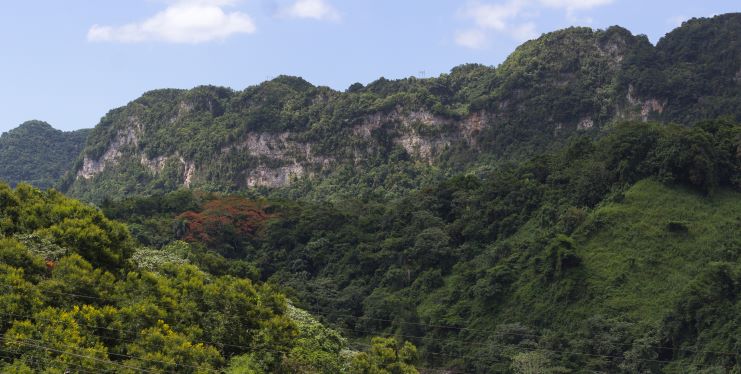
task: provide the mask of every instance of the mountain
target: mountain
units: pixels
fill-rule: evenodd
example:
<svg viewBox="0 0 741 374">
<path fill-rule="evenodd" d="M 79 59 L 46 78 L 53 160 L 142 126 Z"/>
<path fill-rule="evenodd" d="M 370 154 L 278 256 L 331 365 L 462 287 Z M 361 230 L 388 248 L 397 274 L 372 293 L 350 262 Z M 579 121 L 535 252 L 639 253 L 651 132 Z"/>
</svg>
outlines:
<svg viewBox="0 0 741 374">
<path fill-rule="evenodd" d="M 1 361 L 3 372 L 28 372 L 53 360 L 98 372 L 112 367 L 163 371 L 415 373 L 417 364 L 421 372 L 512 373 L 733 373 L 741 371 L 741 121 L 739 111 L 741 13 L 689 20 L 654 45 L 618 26 L 603 30 L 570 27 L 522 44 L 501 66 L 462 65 L 434 79 L 378 80 L 366 86 L 354 83 L 343 93 L 286 75 L 239 92 L 221 87 L 153 91 L 107 114 L 90 134 L 83 151 L 60 183 L 62 191 L 97 203 L 100 209 L 51 191 L 41 192 L 21 183 L 14 191 L 0 183 L 0 279 L 11 291 L 2 296 L 3 346 L 12 355 Z"/>
<path fill-rule="evenodd" d="M 583 136 L 572 137 L 565 147 L 487 171 L 462 174 L 412 190 L 397 199 L 364 201 L 354 198 L 325 201 L 247 198 L 185 189 L 166 194 L 103 202 L 101 209 L 109 216 L 126 222 L 135 238 L 147 245 L 166 248 L 173 240 L 186 240 L 211 273 L 243 268 L 286 292 L 298 304 L 355 341 L 366 342 L 372 334 L 410 341 L 418 347 L 422 366 L 466 373 L 554 372 L 697 373 L 737 371 L 741 366 L 739 352 L 741 289 L 741 123 L 724 119 L 685 126 L 637 122 L 614 125 L 609 134 L 596 140 Z M 222 255 L 231 266 L 207 258 Z"/>
<path fill-rule="evenodd" d="M 739 23 L 739 13 L 734 13 L 714 17 L 710 19 L 692 19 L 668 34 L 657 43 L 657 60 L 661 62 L 658 69 L 649 63 L 636 62 L 643 67 L 631 72 L 641 77 L 636 83 L 637 91 L 642 95 L 671 98 L 673 105 L 668 108 L 667 119 L 679 122 L 687 122 L 698 117 L 706 118 L 726 114 L 741 115 L 741 109 L 738 104 L 741 96 L 741 42 L 738 37 Z"/>
<path fill-rule="evenodd" d="M 39 121 L 28 121 L 0 136 L 0 179 L 14 185 L 20 182 L 27 182 L 42 188 L 50 188 L 72 167 L 75 160 L 83 148 L 90 130 L 81 130 L 69 132 L 64 132 L 55 129 L 49 124 Z"/>
<path fill-rule="evenodd" d="M 688 124 L 724 114 L 739 118 L 741 58 L 738 36 L 741 14 L 728 14 L 706 19 L 692 19 L 662 38 L 656 46 L 620 27 L 599 30 L 571 28 L 554 32 L 523 44 L 497 68 L 464 64 L 437 78 L 392 80 L 380 79 L 365 86 L 356 83 L 343 92 L 312 85 L 300 78 L 284 76 L 241 91 L 209 86 L 188 90 L 157 90 L 107 114 L 93 130 L 78 161 L 64 179 L 61 188 L 72 195 L 98 201 L 106 197 L 169 191 L 182 187 L 229 191 L 251 188 L 289 188 L 289 194 L 327 195 L 316 191 L 338 185 L 357 196 L 398 195 L 426 180 L 435 180 L 459 172 L 527 156 L 562 145 L 574 133 L 598 135 L 623 120 L 655 120 Z"/>
</svg>

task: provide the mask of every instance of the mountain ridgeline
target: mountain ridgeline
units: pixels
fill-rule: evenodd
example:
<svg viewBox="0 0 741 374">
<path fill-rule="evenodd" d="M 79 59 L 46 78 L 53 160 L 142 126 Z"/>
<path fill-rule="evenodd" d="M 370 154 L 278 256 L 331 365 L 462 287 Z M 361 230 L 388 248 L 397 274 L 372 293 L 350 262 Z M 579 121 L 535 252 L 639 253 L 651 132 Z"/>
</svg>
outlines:
<svg viewBox="0 0 741 374">
<path fill-rule="evenodd" d="M 62 192 L 94 201 L 143 193 L 165 192 L 184 187 L 223 191 L 294 186 L 291 193 L 310 194 L 337 183 L 352 196 L 396 196 L 426 181 L 559 147 L 574 133 L 602 134 L 614 124 L 625 120 L 674 122 L 688 124 L 726 114 L 741 119 L 741 47 L 738 40 L 741 18 L 740 14 L 728 14 L 708 19 L 691 19 L 653 46 L 644 35 L 635 36 L 619 26 L 597 31 L 587 28 L 571 28 L 546 34 L 521 46 L 497 68 L 473 64 L 460 66 L 437 78 L 389 80 L 382 78 L 365 86 L 356 83 L 343 92 L 312 85 L 300 78 L 283 76 L 240 91 L 208 86 L 185 90 L 166 89 L 149 92 L 124 107 L 110 111 L 93 130 L 79 159 L 60 185 Z"/>
<path fill-rule="evenodd" d="M 522 44 L 501 66 L 461 65 L 436 78 L 381 79 L 340 92 L 285 75 L 241 91 L 209 86 L 185 90 L 156 90 L 108 113 L 89 134 L 81 152 L 54 189 L 40 191 L 21 183 L 14 190 L 0 183 L 0 286 L 10 290 L 1 296 L 2 372 L 30 372 L 75 367 L 93 372 L 362 373 L 739 373 L 741 362 L 741 14 L 728 14 L 706 19 L 692 19 L 662 38 L 656 46 L 620 27 L 598 30 L 570 27 Z M 62 193 L 95 203 L 98 207 L 65 197 Z M 6 169 L 29 173 L 23 165 Z"/>
<path fill-rule="evenodd" d="M 63 132 L 52 128 L 49 124 L 39 121 L 29 121 L 0 136 L 0 181 L 5 181 L 13 185 L 22 182 L 30 183 L 41 188 L 48 188 L 54 186 L 59 180 L 73 165 L 76 159 L 82 150 L 90 130 L 81 130 L 69 132 Z"/>
</svg>

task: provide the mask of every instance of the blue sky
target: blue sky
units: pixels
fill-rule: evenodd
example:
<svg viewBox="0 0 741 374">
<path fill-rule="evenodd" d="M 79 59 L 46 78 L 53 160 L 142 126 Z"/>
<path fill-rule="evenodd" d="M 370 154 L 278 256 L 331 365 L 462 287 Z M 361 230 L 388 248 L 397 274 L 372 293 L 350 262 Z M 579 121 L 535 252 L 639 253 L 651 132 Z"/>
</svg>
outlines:
<svg viewBox="0 0 741 374">
<path fill-rule="evenodd" d="M 621 0 L 188 0 L 27 0 L 4 3 L 0 19 L 0 131 L 6 131 L 29 119 L 39 119 L 65 130 L 93 127 L 108 110 L 124 105 L 152 88 L 189 88 L 204 84 L 224 85 L 240 90 L 280 74 L 299 75 L 313 83 L 343 90 L 354 82 L 368 83 L 380 77 L 397 78 L 414 75 L 436 76 L 459 64 L 473 62 L 496 66 L 523 41 L 549 31 L 577 24 L 602 29 L 618 23 L 636 34 L 647 34 L 653 43 L 684 20 L 740 10 L 737 0 L 673 1 Z"/>
</svg>

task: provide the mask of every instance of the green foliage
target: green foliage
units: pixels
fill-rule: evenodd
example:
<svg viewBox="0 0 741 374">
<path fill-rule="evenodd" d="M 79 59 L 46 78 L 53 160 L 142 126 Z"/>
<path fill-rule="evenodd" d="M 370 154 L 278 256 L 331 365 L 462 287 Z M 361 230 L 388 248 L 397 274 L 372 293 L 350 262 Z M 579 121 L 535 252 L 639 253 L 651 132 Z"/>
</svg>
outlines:
<svg viewBox="0 0 741 374">
<path fill-rule="evenodd" d="M 68 367 L 75 367 L 93 371 L 103 371 L 107 367 L 102 363 L 107 359 L 108 351 L 96 336 L 92 335 L 81 329 L 74 317 L 80 310 L 75 308 L 70 312 L 49 308 L 39 312 L 34 316 L 38 319 L 37 323 L 20 320 L 16 321 L 11 328 L 3 334 L 4 347 L 19 356 L 18 360 L 33 367 L 35 360 L 46 361 L 56 360 L 63 363 Z"/>
<path fill-rule="evenodd" d="M 664 320 L 665 337 L 675 342 L 682 349 L 678 352 L 677 361 L 670 366 L 676 368 L 685 365 L 707 365 L 721 371 L 725 368 L 738 366 L 738 357 L 730 352 L 738 352 L 738 337 L 741 332 L 739 328 L 739 312 L 741 305 L 738 296 L 741 285 L 741 269 L 736 261 L 732 262 L 720 261 L 711 263 L 700 272 L 674 304 L 672 312 Z M 732 350 L 726 353 L 710 352 L 697 352 L 701 354 L 688 354 L 695 351 L 708 350 L 724 352 L 728 347 Z"/>
<path fill-rule="evenodd" d="M 156 272 L 161 271 L 169 264 L 180 265 L 188 264 L 187 253 L 189 247 L 186 243 L 178 242 L 174 242 L 160 249 L 148 248 L 140 248 L 134 251 L 131 259 L 139 269 Z M 188 248 L 183 251 L 182 247 Z"/>
<path fill-rule="evenodd" d="M 741 45 L 736 36 L 741 23 L 741 15 L 737 13 L 730 13 L 707 19 L 693 18 L 683 23 L 681 27 L 674 30 L 658 41 L 656 48 L 659 59 L 666 67 L 664 73 L 666 80 L 666 91 L 678 104 L 668 109 L 675 120 L 686 121 L 690 119 L 714 118 L 720 115 L 733 115 L 737 120 L 741 114 L 738 103 L 741 98 L 741 89 L 738 84 L 738 72 L 741 67 Z"/>
<path fill-rule="evenodd" d="M 733 153 L 738 125 L 724 118 L 688 127 L 650 123 L 617 123 L 606 136 L 595 139 L 582 136 L 571 139 L 564 148 L 519 163 L 511 162 L 459 176 L 408 193 L 390 201 L 360 201 L 349 198 L 326 202 L 276 200 L 262 203 L 269 218 L 258 236 L 250 235 L 233 244 L 232 255 L 256 267 L 259 278 L 281 285 L 298 304 L 351 331 L 351 337 L 366 338 L 370 335 L 395 335 L 410 338 L 420 348 L 419 355 L 429 366 L 449 366 L 475 372 L 503 371 L 540 364 L 553 372 L 578 369 L 581 365 L 596 370 L 655 370 L 662 366 L 647 360 L 671 361 L 658 347 L 672 344 L 663 333 L 662 319 L 669 315 L 681 294 L 678 285 L 689 283 L 706 262 L 733 258 L 739 239 L 720 232 L 735 232 L 733 220 L 738 220 L 737 154 Z M 244 199 L 213 194 L 196 202 L 195 212 L 207 212 L 206 206 L 255 206 Z M 330 365 L 322 356 L 302 351 L 288 361 L 295 367 L 305 368 Z M 498 349 L 468 343 L 486 341 L 489 336 L 469 329 L 533 335 L 532 340 L 512 341 L 503 336 L 490 340 Z M 253 354 L 231 362 L 234 367 L 259 372 L 271 365 Z M 199 247 L 219 247 L 194 237 L 187 258 L 198 258 Z M 134 199 L 108 203 L 107 210 L 114 211 L 144 200 Z M 177 209 L 161 215 L 164 228 L 178 222 Z M 606 348 L 600 345 L 604 335 L 613 334 L 617 344 Z M 148 199 L 152 206 L 160 206 L 168 194 Z M 551 354 L 550 350 L 583 352 L 587 355 Z M 230 224 L 234 213 L 216 214 Z M 538 348 L 545 356 L 523 354 Z M 367 366 L 371 360 L 367 355 L 360 360 Z M 678 139 L 686 139 L 682 146 L 673 146 Z M 730 343 L 722 342 L 723 349 L 733 349 Z M 592 359 L 606 355 L 620 358 Z M 451 326 L 460 330 L 429 326 Z M 306 341 L 304 349 L 316 344 Z M 458 356 L 474 356 L 466 361 Z"/>
<path fill-rule="evenodd" d="M 122 224 L 108 220 L 99 210 L 51 191 L 43 192 L 21 184 L 14 190 L 0 184 L 2 200 L 3 232 L 14 237 L 0 236 L 0 326 L 4 355 L 1 364 L 4 372 L 37 372 L 62 373 L 67 371 L 118 372 L 184 372 L 197 373 L 233 369 L 244 373 L 248 367 L 258 372 L 340 372 L 348 368 L 347 342 L 340 334 L 323 326 L 307 313 L 290 305 L 285 297 L 270 286 L 231 276 L 218 276 L 206 273 L 189 263 L 195 251 L 188 243 L 175 241 L 160 249 L 138 248 Z M 222 262 L 213 266 L 229 265 L 236 274 L 240 261 L 228 262 Z M 256 279 L 254 266 L 241 269 Z M 166 201 L 181 201 L 170 196 Z"/>
<path fill-rule="evenodd" d="M 14 192 L 4 185 L 0 186 L 0 193 L 5 195 L 6 203 L 0 206 L 0 217 L 4 217 L 1 229 L 6 235 L 16 235 L 21 240 L 29 244 L 34 252 L 47 255 L 51 261 L 67 250 L 79 254 L 97 266 L 112 268 L 119 266 L 130 256 L 131 238 L 125 226 L 119 223 L 108 220 L 101 212 L 92 206 L 66 198 L 59 193 L 52 190 L 43 192 L 21 183 Z M 52 244 L 42 249 L 45 243 Z"/>
<path fill-rule="evenodd" d="M 185 232 L 185 226 L 175 224 L 180 222 L 172 221 L 175 216 L 186 211 L 194 211 L 199 209 L 203 202 L 213 198 L 207 195 L 197 194 L 190 190 L 180 190 L 164 195 L 156 195 L 145 197 L 137 197 L 114 203 L 109 200 L 101 202 L 101 209 L 108 218 L 119 220 L 126 220 L 133 237 L 142 244 L 153 247 L 159 248 L 171 242 L 173 233 L 180 238 Z"/>
<path fill-rule="evenodd" d="M 142 370 L 157 372 L 166 372 L 172 370 L 184 373 L 194 373 L 209 372 L 223 365 L 224 360 L 216 348 L 198 343 L 194 344 L 185 336 L 176 332 L 169 326 L 162 321 L 158 321 L 156 326 L 142 330 L 137 340 L 127 346 L 127 352 L 137 358 L 124 361 L 123 364 L 137 369 L 130 372 L 138 372 Z"/>
<path fill-rule="evenodd" d="M 519 125 L 541 126 L 540 131 L 558 124 L 575 123 L 582 118 L 591 118 L 594 122 L 604 123 L 614 116 L 614 108 L 620 98 L 614 79 L 622 71 L 618 60 L 622 55 L 629 54 L 649 43 L 645 38 L 632 36 L 627 30 L 617 27 L 596 31 L 581 27 L 562 30 L 546 34 L 536 40 L 529 41 L 516 49 L 497 71 L 501 84 L 495 89 L 492 103 L 505 102 L 514 109 L 512 121 Z"/>
<path fill-rule="evenodd" d="M 18 240 L 5 238 L 0 238 L 0 263 L 22 269 L 27 272 L 28 276 L 36 276 L 45 275 L 46 271 L 46 267 L 43 259 L 49 257 L 42 257 L 35 253 L 22 242 Z"/>
<path fill-rule="evenodd" d="M 31 283 L 25 279 L 25 273 L 23 269 L 3 264 L 0 267 L 0 285 L 3 291 L 0 295 L 0 312 L 2 312 L 3 325 L 3 329 L 6 329 L 15 316 L 25 316 L 37 311 L 42 305 L 42 300 L 38 289 Z"/>
<path fill-rule="evenodd" d="M 96 202 L 136 195 L 162 194 L 185 186 L 217 192 L 240 192 L 256 184 L 266 188 L 249 189 L 251 194 L 329 201 L 352 198 L 389 201 L 467 170 L 473 172 L 515 160 L 519 162 L 541 153 L 562 147 L 574 133 L 590 136 L 609 134 L 616 123 L 626 120 L 658 120 L 688 124 L 727 115 L 732 122 L 740 119 L 738 74 L 741 49 L 737 40 L 739 14 L 729 14 L 707 19 L 693 19 L 663 38 L 655 48 L 644 35 L 634 35 L 617 25 L 601 31 L 577 26 L 549 33 L 521 45 L 497 68 L 474 64 L 461 65 L 435 78 L 379 79 L 365 86 L 354 85 L 344 93 L 312 85 L 300 78 L 284 76 L 238 91 L 209 85 L 189 90 L 160 90 L 147 93 L 125 107 L 110 111 L 91 133 L 81 158 L 59 186 L 64 192 Z M 714 155 L 707 153 L 709 140 L 696 133 L 676 134 L 677 139 L 667 139 L 660 160 L 670 178 L 691 178 L 709 192 L 715 183 L 705 175 Z M 579 170 L 587 174 L 583 180 L 598 179 L 597 188 L 603 187 L 604 168 L 587 161 Z M 672 147 L 692 147 L 693 154 L 676 155 Z M 588 205 L 598 203 L 600 190 L 586 196 Z M 585 190 L 592 186 L 587 182 L 574 187 Z M 656 139 L 647 135 L 644 145 Z M 91 173 L 78 177 L 82 168 Z M 616 156 L 616 162 L 631 162 Z M 642 152 L 637 142 L 633 150 Z"/>
<path fill-rule="evenodd" d="M 128 228 L 109 220 L 96 208 L 21 184 L 16 190 L 0 184 L 0 282 L 11 291 L 2 296 L 3 313 L 25 315 L 2 320 L 15 337 L 8 345 L 15 353 L 3 369 L 20 372 L 39 369 L 32 342 L 51 346 L 41 361 L 60 360 L 92 370 L 111 369 L 105 361 L 157 371 L 298 372 L 415 373 L 414 362 L 468 372 L 612 372 L 739 371 L 739 237 L 741 170 L 741 128 L 739 124 L 737 13 L 687 22 L 653 47 L 645 36 L 634 36 L 618 26 L 603 30 L 572 28 L 544 35 L 519 47 L 501 66 L 462 65 L 434 79 L 377 80 L 365 86 L 355 83 L 344 94 L 286 75 L 239 92 L 217 87 L 154 91 L 107 115 L 91 134 L 83 156 L 97 161 L 114 146 L 120 155 L 90 180 L 69 173 L 62 185 L 67 192 L 99 202 L 108 216 L 126 221 Z M 247 189 L 251 170 L 271 176 L 272 171 L 304 165 L 303 176 L 282 189 Z M 362 342 L 373 336 L 368 352 L 349 352 L 346 340 Z M 319 323 L 309 312 L 347 333 L 348 339 Z M 444 144 L 423 158 L 418 151 L 426 144 Z M 50 319 L 60 321 L 60 329 L 46 333 Z M 61 350 L 68 342 L 85 354 Z M 276 286 L 307 312 L 294 308 Z M 105 199 L 153 193 L 149 196 L 118 200 Z M 646 119 L 676 121 L 685 125 L 651 122 Z M 279 139 L 279 145 L 267 145 L 266 138 Z"/>
<path fill-rule="evenodd" d="M 541 351 L 531 351 L 517 354 L 512 359 L 512 369 L 515 374 L 535 374 L 548 373 L 571 372 L 565 369 L 561 372 L 559 368 L 553 368 L 549 358 Z"/>
<path fill-rule="evenodd" d="M 52 128 L 49 124 L 39 121 L 28 121 L 0 136 L 0 180 L 13 186 L 23 181 L 44 189 L 54 186 L 67 170 L 71 169 L 75 160 L 84 147 L 85 141 L 90 130 L 81 130 L 70 132 L 63 132 Z"/>
<path fill-rule="evenodd" d="M 298 334 L 295 339 L 297 345 L 288 354 L 282 368 L 288 372 L 321 373 L 338 373 L 346 371 L 346 358 L 341 354 L 347 347 L 346 339 L 338 332 L 327 328 L 308 313 L 289 304 L 287 314 L 296 323 Z"/>
<path fill-rule="evenodd" d="M 121 263 L 129 255 L 127 246 L 129 238 L 128 233 L 125 228 L 119 225 L 112 224 L 107 227 L 101 227 L 94 222 L 92 218 L 78 219 L 68 218 L 52 226 L 38 231 L 40 235 L 54 241 L 61 246 L 71 248 L 87 259 L 99 265 L 113 267 Z"/>
<path fill-rule="evenodd" d="M 402 346 L 393 338 L 386 338 L 376 337 L 372 339 L 372 344 L 370 352 L 357 354 L 351 362 L 351 372 L 355 373 L 370 374 L 414 374 L 419 373 L 413 365 L 417 358 L 417 353 L 416 348 L 410 343 L 405 341 Z"/>
</svg>

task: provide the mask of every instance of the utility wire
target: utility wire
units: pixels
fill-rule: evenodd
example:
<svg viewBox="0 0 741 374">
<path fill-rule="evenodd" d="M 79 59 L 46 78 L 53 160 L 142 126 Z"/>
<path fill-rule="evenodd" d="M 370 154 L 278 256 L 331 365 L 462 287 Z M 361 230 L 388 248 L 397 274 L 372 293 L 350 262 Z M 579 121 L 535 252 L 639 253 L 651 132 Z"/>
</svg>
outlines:
<svg viewBox="0 0 741 374">
<path fill-rule="evenodd" d="M 52 357 L 43 357 L 33 355 L 30 359 L 33 363 L 29 366 L 36 366 L 37 371 L 41 371 L 38 365 L 38 361 L 45 363 L 54 362 L 58 363 L 54 367 L 65 369 L 71 366 L 79 368 L 75 369 L 86 373 L 98 374 L 98 371 L 92 371 L 80 365 L 75 364 L 66 362 L 56 359 Z M 20 360 L 26 362 L 21 357 L 17 357 L 18 353 L 13 351 L 0 349 L 0 352 L 5 352 L 13 354 L 11 355 L 6 355 L 0 354 L 0 358 L 5 358 L 12 361 L 16 360 Z M 33 365 L 34 362 L 37 365 Z"/>
<path fill-rule="evenodd" d="M 146 373 L 152 373 L 152 371 L 138 367 L 121 364 L 108 360 L 92 356 L 79 354 L 73 352 L 61 350 L 40 344 L 36 344 L 40 341 L 29 339 L 18 340 L 5 337 L 0 337 L 0 340 L 10 344 L 18 344 L 37 349 L 75 357 L 88 359 L 105 364 Z"/>
<path fill-rule="evenodd" d="M 436 329 L 450 329 L 464 331 L 471 331 L 499 335 L 506 335 L 523 337 L 542 338 L 543 335 L 508 332 L 452 326 L 400 321 L 388 319 L 382 319 L 363 316 L 356 316 L 345 314 L 322 314 L 323 312 L 313 310 L 309 310 L 310 313 L 325 317 L 330 320 L 334 317 L 345 317 L 355 319 L 363 319 L 375 321 L 429 327 Z M 741 353 L 737 352 L 712 351 L 706 350 L 697 350 L 682 348 L 661 346 L 645 345 L 643 347 L 667 350 L 680 351 L 696 353 L 705 353 L 734 356 L 739 356 Z M 616 345 L 627 346 L 632 346 L 631 344 L 621 343 L 615 343 Z M 471 342 L 462 340 L 460 342 L 470 343 Z"/>
<path fill-rule="evenodd" d="M 497 334 L 525 337 L 542 338 L 542 335 L 505 332 L 493 330 L 472 328 L 446 325 L 399 321 L 388 319 L 383 319 L 364 316 L 357 316 L 346 314 L 335 314 L 329 315 L 319 311 L 313 310 L 307 310 L 314 315 L 320 315 L 329 319 L 333 317 L 344 317 L 356 319 L 363 319 L 383 322 L 422 326 L 439 329 L 450 329 L 464 331 L 469 331 L 499 335 Z M 673 347 L 657 346 L 647 345 L 643 347 L 697 353 L 707 353 L 734 356 L 738 356 L 740 353 L 717 351 L 701 350 L 697 350 Z M 94 296 L 51 291 L 41 291 L 41 293 L 46 293 L 104 301 L 113 305 L 118 301 Z M 155 306 L 174 312 L 174 308 L 170 306 L 154 304 Z M 633 346 L 625 343 L 615 343 L 616 345 L 627 346 Z M 225 345 L 237 348 L 247 348 L 247 347 L 231 345 Z M 0 286 L 0 288 L 17 288 L 12 286 Z M 210 344 L 221 344 L 219 343 L 212 343 L 204 342 Z M 470 343 L 470 341 L 460 341 L 463 342 Z"/>
<path fill-rule="evenodd" d="M 139 357 L 120 353 L 108 352 L 107 355 L 112 356 L 133 359 L 142 361 L 194 368 L 203 370 L 203 368 L 182 364 L 166 362 L 152 359 L 146 359 Z M 32 320 L 43 321 L 55 324 L 61 323 L 62 321 L 38 317 L 39 316 L 33 316 L 4 313 L 0 313 L 0 315 L 16 317 L 22 317 L 26 320 Z M 130 343 L 134 344 L 138 342 L 134 339 L 127 339 L 111 336 L 102 336 L 98 334 L 94 335 L 101 340 L 115 340 L 124 343 Z M 87 327 L 94 329 L 103 329 L 115 332 L 124 332 L 128 333 L 132 331 L 115 329 L 85 324 L 75 320 L 75 325 Z M 77 346 L 64 345 L 73 348 Z M 139 336 L 139 333 L 135 334 Z"/>
<path fill-rule="evenodd" d="M 422 326 L 440 329 L 452 329 L 462 331 L 468 331 L 538 338 L 542 338 L 542 336 L 531 334 L 522 334 L 454 326 L 429 324 L 414 322 L 395 321 L 388 319 L 382 319 L 363 316 L 357 316 L 342 314 L 335 314 L 331 316 L 314 311 L 311 312 L 327 318 L 336 317 L 343 317 L 372 320 L 383 322 L 397 323 Z M 115 306 L 117 301 L 94 296 L 51 291 L 40 291 L 43 293 L 55 294 L 64 296 L 104 301 Z M 698 353 L 704 353 L 719 354 L 737 356 L 737 353 L 686 349 L 671 347 L 649 346 L 644 347 L 680 351 L 684 351 Z M 533 350 L 540 350 L 564 354 L 586 355 L 587 356 L 625 359 L 621 356 L 593 354 L 581 352 L 550 350 L 548 349 L 530 349 Z M 449 339 L 436 339 L 432 337 L 407 336 L 396 334 L 397 336 L 406 337 L 414 339 L 426 339 L 436 341 L 449 342 L 451 341 L 460 343 L 480 345 L 486 346 L 486 343 L 481 343 L 468 341 Z M 207 342 L 193 342 L 221 346 L 226 346 L 238 348 L 242 348 L 246 350 L 254 350 L 255 347 L 242 346 L 223 343 Z M 383 332 L 378 332 L 338 327 L 336 328 L 358 332 L 381 334 L 386 334 Z M 134 334 L 140 334 L 136 332 L 95 326 L 89 326 L 94 328 L 128 332 Z M 672 361 L 644 359 L 635 359 L 641 361 L 663 363 L 669 363 Z M 166 310 L 175 311 L 172 306 L 161 305 L 155 304 L 155 306 Z M 17 289 L 16 287 L 10 286 L 0 286 L 0 288 Z M 265 349 L 267 351 L 283 353 L 288 352 Z M 436 354 L 441 355 L 444 353 L 436 352 L 426 352 L 429 354 Z M 473 358 L 470 356 L 455 356 L 459 358 Z M 620 343 L 615 343 L 616 345 L 631 346 L 631 345 Z M 693 364 L 700 366 L 707 366 L 709 365 Z M 528 348 L 519 347 L 524 349 Z"/>
</svg>

